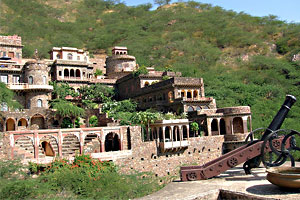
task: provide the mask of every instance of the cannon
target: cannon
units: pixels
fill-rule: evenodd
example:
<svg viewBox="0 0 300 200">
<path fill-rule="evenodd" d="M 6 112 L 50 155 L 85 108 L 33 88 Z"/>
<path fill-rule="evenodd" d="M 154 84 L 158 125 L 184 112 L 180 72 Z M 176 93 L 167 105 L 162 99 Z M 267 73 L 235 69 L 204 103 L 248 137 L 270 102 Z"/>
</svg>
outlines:
<svg viewBox="0 0 300 200">
<path fill-rule="evenodd" d="M 290 109 L 296 101 L 295 97 L 291 95 L 287 95 L 285 100 L 280 109 L 268 127 L 269 128 L 260 128 L 255 130 L 248 135 L 246 139 L 248 143 L 213 160 L 201 166 L 185 166 L 180 168 L 180 172 L 181 180 L 183 181 L 204 180 L 216 176 L 229 169 L 243 163 L 243 167 L 246 174 L 251 173 L 251 169 L 259 166 L 261 161 L 267 169 L 268 167 L 281 166 L 289 158 L 292 166 L 295 166 L 295 160 L 291 151 L 300 151 L 300 148 L 296 144 L 295 136 L 300 136 L 299 132 L 292 130 L 282 130 L 280 128 Z M 254 134 L 258 132 L 264 132 L 260 140 L 254 140 Z"/>
</svg>

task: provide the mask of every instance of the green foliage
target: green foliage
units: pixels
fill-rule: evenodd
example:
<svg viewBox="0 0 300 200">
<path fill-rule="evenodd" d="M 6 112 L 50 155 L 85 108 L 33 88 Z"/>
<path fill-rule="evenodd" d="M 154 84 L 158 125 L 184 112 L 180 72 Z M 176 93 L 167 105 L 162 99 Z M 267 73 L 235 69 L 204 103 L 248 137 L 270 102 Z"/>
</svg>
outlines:
<svg viewBox="0 0 300 200">
<path fill-rule="evenodd" d="M 51 104 L 54 110 L 55 109 L 56 109 L 56 113 L 62 116 L 63 117 L 81 117 L 85 115 L 85 113 L 84 109 L 77 106 L 72 103 L 65 100 L 59 99 L 57 99 L 53 101 L 52 100 Z"/>
<path fill-rule="evenodd" d="M 52 93 L 53 97 L 62 99 L 66 99 L 64 98 L 69 95 L 73 97 L 78 96 L 78 92 L 77 94 L 72 87 L 67 83 L 57 83 L 56 81 L 54 82 L 50 82 L 50 85 L 54 86 L 53 87 L 53 91 Z"/>
<path fill-rule="evenodd" d="M 80 155 L 75 157 L 73 162 L 63 159 L 56 159 L 49 165 L 30 164 L 30 169 L 42 169 L 39 176 L 35 178 L 20 176 L 16 179 L 11 178 L 16 172 L 12 173 L 8 176 L 0 177 L 0 199 L 130 199 L 144 196 L 157 190 L 164 186 L 157 184 L 159 180 L 149 173 L 125 175 L 117 173 L 117 167 L 111 162 L 104 162 L 92 159 L 89 155 Z M 2 162 L 1 160 L 0 165 L 2 167 Z"/>
<path fill-rule="evenodd" d="M 70 118 L 67 117 L 62 120 L 61 128 L 74 128 L 73 124 Z"/>
<path fill-rule="evenodd" d="M 8 106 L 6 107 L 13 108 L 19 108 L 22 106 L 19 103 L 19 102 L 13 100 L 14 98 L 14 92 L 7 88 L 5 84 L 1 82 L 0 83 L 0 106 L 2 103 L 2 105 L 4 104 Z"/>
<path fill-rule="evenodd" d="M 198 123 L 194 122 L 193 122 L 191 123 L 190 124 L 190 130 L 195 133 L 196 132 L 199 130 L 199 126 Z"/>
<path fill-rule="evenodd" d="M 84 105 L 89 108 L 93 108 L 95 107 L 96 103 L 103 102 L 111 101 L 111 97 L 113 97 L 115 93 L 114 94 L 114 89 L 98 83 L 96 84 L 95 84 L 87 86 L 81 86 L 80 89 L 80 93 L 81 99 Z"/>
<path fill-rule="evenodd" d="M 133 76 L 135 77 L 139 77 L 137 76 L 144 74 L 142 75 L 147 75 L 149 73 L 147 68 L 145 68 L 147 67 L 143 65 L 141 66 L 137 69 L 137 70 L 133 72 Z"/>
<path fill-rule="evenodd" d="M 97 127 L 98 125 L 98 120 L 97 116 L 93 115 L 94 116 L 90 117 L 89 122 L 90 127 Z"/>
<path fill-rule="evenodd" d="M 97 68 L 94 74 L 94 76 L 99 76 L 103 75 L 103 74 L 102 70 L 98 69 Z"/>
</svg>

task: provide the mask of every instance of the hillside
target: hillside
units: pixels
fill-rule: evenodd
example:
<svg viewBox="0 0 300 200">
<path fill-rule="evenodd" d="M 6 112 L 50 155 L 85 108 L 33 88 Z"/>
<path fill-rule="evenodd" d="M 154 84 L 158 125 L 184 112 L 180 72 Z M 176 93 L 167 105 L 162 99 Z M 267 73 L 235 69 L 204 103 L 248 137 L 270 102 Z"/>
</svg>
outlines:
<svg viewBox="0 0 300 200">
<path fill-rule="evenodd" d="M 216 98 L 218 107 L 245 105 L 251 106 L 253 117 L 253 128 L 266 127 L 276 113 L 284 99 L 285 94 L 293 94 L 300 100 L 300 62 L 296 60 L 300 48 L 300 24 L 290 24 L 277 20 L 276 16 L 260 17 L 255 17 L 242 13 L 227 11 L 219 7 L 213 7 L 208 4 L 202 4 L 191 1 L 186 3 L 178 3 L 171 6 L 165 6 L 153 11 L 150 4 L 130 7 L 113 0 L 46 0 L 1 0 L 0 9 L 0 34 L 10 35 L 15 34 L 22 36 L 24 47 L 24 56 L 29 57 L 33 56 L 34 49 L 38 49 L 41 57 L 48 57 L 48 51 L 54 46 L 69 46 L 88 49 L 92 54 L 105 50 L 109 54 L 111 49 L 114 45 L 127 46 L 131 55 L 136 56 L 139 65 L 153 66 L 157 69 L 181 71 L 184 76 L 204 77 L 206 95 Z M 285 128 L 300 130 L 300 113 L 299 102 L 297 102 L 284 124 Z"/>
</svg>

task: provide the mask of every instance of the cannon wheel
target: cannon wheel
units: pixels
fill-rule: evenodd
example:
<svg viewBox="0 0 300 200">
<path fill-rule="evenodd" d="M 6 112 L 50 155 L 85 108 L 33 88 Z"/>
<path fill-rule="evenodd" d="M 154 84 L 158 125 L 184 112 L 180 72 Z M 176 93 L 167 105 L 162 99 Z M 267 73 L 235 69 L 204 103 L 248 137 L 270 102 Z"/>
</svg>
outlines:
<svg viewBox="0 0 300 200">
<path fill-rule="evenodd" d="M 245 142 L 249 143 L 247 142 L 253 142 L 254 140 L 254 136 L 260 133 L 261 137 L 263 134 L 267 129 L 268 128 L 258 128 L 254 130 L 249 133 L 246 138 L 245 141 Z M 260 139 L 259 137 L 258 139 Z"/>
<path fill-rule="evenodd" d="M 261 155 L 262 161 L 264 165 L 266 168 L 279 166 L 285 163 L 288 158 L 290 158 L 292 167 L 293 166 L 295 166 L 295 160 L 292 153 L 294 151 L 300 151 L 300 150 L 299 146 L 298 148 L 296 143 L 295 136 L 296 136 L 300 137 L 300 133 L 296 131 L 292 130 L 287 130 L 281 129 L 276 131 L 275 131 L 268 135 L 265 139 L 262 145 L 261 151 Z M 280 142 L 279 138 L 281 138 L 282 142 Z M 289 148 L 285 148 L 288 144 Z M 286 143 L 289 142 L 289 144 Z"/>
</svg>

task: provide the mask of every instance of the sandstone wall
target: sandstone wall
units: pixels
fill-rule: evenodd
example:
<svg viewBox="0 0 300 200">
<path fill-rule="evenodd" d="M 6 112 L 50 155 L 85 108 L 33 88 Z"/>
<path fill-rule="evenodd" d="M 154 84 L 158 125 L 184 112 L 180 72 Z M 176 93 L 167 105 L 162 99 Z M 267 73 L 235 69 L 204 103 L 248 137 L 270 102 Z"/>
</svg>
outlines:
<svg viewBox="0 0 300 200">
<path fill-rule="evenodd" d="M 161 153 L 158 148 L 158 145 L 156 141 L 152 141 L 142 142 L 141 137 L 141 132 L 139 127 L 130 127 L 131 133 L 131 144 L 132 156 L 125 158 L 116 160 L 115 163 L 120 166 L 122 172 L 126 173 L 135 171 L 142 172 L 153 172 L 156 176 L 177 175 L 179 174 L 180 166 L 185 165 L 189 165 L 194 164 L 201 165 L 210 161 L 220 156 L 222 152 L 222 145 L 224 140 L 223 136 L 213 136 L 190 138 L 189 140 L 190 144 L 188 148 L 184 150 L 176 151 L 165 153 Z"/>
</svg>

